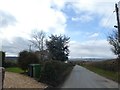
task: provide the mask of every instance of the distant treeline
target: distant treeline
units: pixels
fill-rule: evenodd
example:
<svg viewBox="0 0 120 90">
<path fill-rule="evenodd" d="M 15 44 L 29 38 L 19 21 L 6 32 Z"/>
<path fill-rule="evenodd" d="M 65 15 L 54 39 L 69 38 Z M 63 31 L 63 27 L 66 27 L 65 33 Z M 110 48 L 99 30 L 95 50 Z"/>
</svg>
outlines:
<svg viewBox="0 0 120 90">
<path fill-rule="evenodd" d="M 9 56 L 5 57 L 5 60 L 17 60 L 19 58 L 17 57 L 9 57 L 11 56 L 7 57 Z"/>
<path fill-rule="evenodd" d="M 18 57 L 5 57 L 4 66 L 5 67 L 13 67 L 18 66 L 17 61 Z"/>
</svg>

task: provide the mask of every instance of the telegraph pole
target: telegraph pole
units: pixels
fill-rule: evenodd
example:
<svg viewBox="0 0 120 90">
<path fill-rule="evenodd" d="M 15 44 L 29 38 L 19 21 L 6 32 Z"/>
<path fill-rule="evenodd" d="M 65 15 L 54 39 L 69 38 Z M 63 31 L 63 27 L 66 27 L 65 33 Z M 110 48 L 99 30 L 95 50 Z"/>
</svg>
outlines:
<svg viewBox="0 0 120 90">
<path fill-rule="evenodd" d="M 119 9 L 117 4 L 115 4 L 115 8 L 117 19 L 117 23 L 118 27 L 117 25 L 118 31 L 118 40 L 120 44 L 120 26 L 119 13 Z"/>
<path fill-rule="evenodd" d="M 118 41 L 120 47 L 120 23 L 119 12 L 120 12 L 117 4 L 115 4 L 115 8 L 117 20 L 117 24 L 118 34 Z M 118 54 L 119 59 L 120 58 L 120 54 Z"/>
<path fill-rule="evenodd" d="M 120 47 L 120 25 L 119 12 L 120 12 L 117 4 L 115 4 L 115 9 L 117 18 L 117 22 L 118 34 L 118 41 Z M 119 76 L 120 74 L 120 70 L 119 72 L 120 68 L 119 66 L 120 64 L 120 60 L 118 60 L 118 78 Z M 118 84 L 118 86 L 119 90 L 120 90 L 120 84 Z M 120 59 L 120 54 L 118 54 L 118 58 Z M 119 79 L 120 81 L 120 78 L 117 79 L 119 80 L 117 81 L 120 82 Z"/>
</svg>

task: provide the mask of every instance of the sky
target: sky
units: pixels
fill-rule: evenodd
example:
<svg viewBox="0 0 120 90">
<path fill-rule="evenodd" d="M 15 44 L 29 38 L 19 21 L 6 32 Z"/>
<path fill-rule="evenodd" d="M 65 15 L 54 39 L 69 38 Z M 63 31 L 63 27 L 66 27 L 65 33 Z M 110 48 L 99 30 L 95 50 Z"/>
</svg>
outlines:
<svg viewBox="0 0 120 90">
<path fill-rule="evenodd" d="M 115 3 L 118 3 L 119 0 L 0 0 L 0 50 L 5 51 L 7 56 L 17 56 L 20 51 L 24 50 L 28 50 L 30 44 L 29 40 L 32 39 L 31 34 L 32 34 L 34 30 L 40 31 L 43 30 L 46 34 L 46 38 L 52 34 L 56 34 L 59 35 L 61 34 L 70 37 L 69 48 L 70 51 L 69 58 L 84 58 L 88 57 L 97 58 L 112 58 L 117 57 L 112 53 L 111 48 L 107 40 L 107 36 L 115 29 L 113 25 L 116 25 L 116 18 L 115 7 Z"/>
</svg>

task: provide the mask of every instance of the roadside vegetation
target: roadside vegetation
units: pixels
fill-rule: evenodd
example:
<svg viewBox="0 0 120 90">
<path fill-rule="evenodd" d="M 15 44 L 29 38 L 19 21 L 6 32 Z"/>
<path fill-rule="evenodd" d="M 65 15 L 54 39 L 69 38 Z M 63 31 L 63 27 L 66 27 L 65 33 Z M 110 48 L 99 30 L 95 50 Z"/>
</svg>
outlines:
<svg viewBox="0 0 120 90">
<path fill-rule="evenodd" d="M 51 60 L 49 61 L 45 61 L 43 66 L 41 70 L 41 74 L 39 80 L 40 81 L 48 84 L 49 85 L 54 86 L 55 87 L 59 85 L 64 81 L 67 76 L 71 71 L 73 67 L 72 64 L 68 63 L 64 63 L 60 61 L 57 61 Z"/>
<path fill-rule="evenodd" d="M 15 60 L 5 60 L 4 62 L 4 66 L 5 68 L 12 67 L 17 67 L 18 65 L 16 61 L 18 60 L 14 61 Z"/>
<path fill-rule="evenodd" d="M 18 66 L 23 70 L 25 71 L 23 72 L 27 72 L 28 70 L 29 63 L 30 64 L 35 64 L 39 63 L 39 59 L 35 53 L 33 52 L 25 51 L 25 50 L 19 53 L 18 63 Z"/>
<path fill-rule="evenodd" d="M 20 52 L 19 53 L 19 54 L 17 62 L 10 62 L 8 61 L 5 63 L 6 71 L 18 73 L 22 73 L 27 74 L 29 73 L 31 75 L 30 71 L 31 72 L 33 72 L 34 69 L 30 69 L 29 65 L 32 64 L 40 64 L 40 74 L 39 78 L 35 79 L 41 82 L 48 84 L 48 86 L 56 87 L 62 83 L 71 71 L 74 65 L 70 62 L 66 62 L 68 61 L 69 50 L 68 47 L 69 40 L 70 38 L 65 36 L 59 35 L 51 35 L 49 38 L 49 40 L 45 40 L 45 35 L 43 31 L 41 32 L 39 32 L 33 33 L 33 39 L 29 41 L 32 42 L 33 45 L 36 50 L 30 50 L 32 49 L 28 50 L 30 51 L 24 50 Z M 46 47 L 46 48 L 43 47 L 47 46 Z"/>
<path fill-rule="evenodd" d="M 113 67 L 115 67 L 114 73 L 118 73 L 118 78 L 119 76 L 118 81 L 120 84 L 120 39 L 119 28 L 116 28 L 119 30 L 112 30 L 114 31 L 110 34 L 109 34 L 107 39 L 110 45 L 112 46 L 111 49 L 114 54 L 118 56 L 117 57 L 118 59 L 116 61 L 117 65 Z M 115 64 L 110 64 L 113 65 Z M 117 66 L 117 70 L 116 68 Z M 112 67 L 111 66 L 111 68 L 112 68 Z"/>
<path fill-rule="evenodd" d="M 17 60 L 9 60 L 5 59 L 4 63 L 5 71 L 10 72 L 19 73 L 23 73 L 24 71 L 19 67 L 18 66 Z"/>
</svg>

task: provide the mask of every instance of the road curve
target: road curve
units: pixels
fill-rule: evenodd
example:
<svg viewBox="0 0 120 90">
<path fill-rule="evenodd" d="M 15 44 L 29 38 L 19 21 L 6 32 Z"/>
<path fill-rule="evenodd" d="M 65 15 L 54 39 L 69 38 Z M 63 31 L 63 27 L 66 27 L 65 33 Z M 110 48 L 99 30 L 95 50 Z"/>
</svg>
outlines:
<svg viewBox="0 0 120 90">
<path fill-rule="evenodd" d="M 85 68 L 80 66 L 76 65 L 73 69 L 72 71 L 66 80 L 63 84 L 61 88 L 118 88 L 118 83 L 115 82 L 99 75 L 93 72 L 92 72 Z"/>
</svg>

